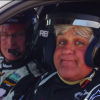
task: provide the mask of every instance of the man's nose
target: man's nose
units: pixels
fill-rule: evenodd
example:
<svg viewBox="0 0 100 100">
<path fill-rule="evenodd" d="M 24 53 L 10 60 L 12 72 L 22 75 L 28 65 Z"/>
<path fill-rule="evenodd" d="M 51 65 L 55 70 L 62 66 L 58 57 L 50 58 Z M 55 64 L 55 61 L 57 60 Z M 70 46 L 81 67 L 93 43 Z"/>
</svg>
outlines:
<svg viewBox="0 0 100 100">
<path fill-rule="evenodd" d="M 65 54 L 73 54 L 74 52 L 74 44 L 70 42 L 67 42 L 64 47 L 62 53 Z"/>
<path fill-rule="evenodd" d="M 14 38 L 11 36 L 10 35 L 7 39 L 7 43 L 10 45 L 14 45 L 15 43 L 15 38 Z"/>
</svg>

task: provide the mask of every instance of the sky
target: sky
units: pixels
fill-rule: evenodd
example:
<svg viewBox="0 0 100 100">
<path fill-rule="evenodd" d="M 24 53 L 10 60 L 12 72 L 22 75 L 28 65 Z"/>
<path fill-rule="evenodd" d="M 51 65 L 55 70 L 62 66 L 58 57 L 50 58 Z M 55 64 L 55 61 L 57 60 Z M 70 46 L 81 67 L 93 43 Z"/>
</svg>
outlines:
<svg viewBox="0 0 100 100">
<path fill-rule="evenodd" d="M 0 0 L 0 7 L 1 7 L 7 3 L 8 3 L 13 0 Z"/>
</svg>

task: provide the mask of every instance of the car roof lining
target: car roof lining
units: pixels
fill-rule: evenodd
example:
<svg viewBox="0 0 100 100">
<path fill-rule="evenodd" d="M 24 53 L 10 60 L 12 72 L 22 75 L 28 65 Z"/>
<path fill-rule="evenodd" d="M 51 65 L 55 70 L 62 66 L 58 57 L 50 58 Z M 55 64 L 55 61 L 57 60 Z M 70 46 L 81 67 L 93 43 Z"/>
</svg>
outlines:
<svg viewBox="0 0 100 100">
<path fill-rule="evenodd" d="M 34 7 L 42 6 L 52 4 L 54 4 L 66 2 L 70 2 L 66 0 L 66 1 L 65 0 L 59 1 L 60 0 L 50 1 L 52 0 L 48 1 L 43 1 L 43 2 L 36 0 L 38 1 L 28 1 L 20 2 L 20 4 L 15 5 L 6 10 L 0 14 L 0 24 L 1 24 L 5 21 L 17 14 L 26 10 L 30 9 Z M 70 1 L 71 1 L 72 0 L 70 0 Z M 10 4 L 9 3 L 9 5 L 10 5 Z"/>
</svg>

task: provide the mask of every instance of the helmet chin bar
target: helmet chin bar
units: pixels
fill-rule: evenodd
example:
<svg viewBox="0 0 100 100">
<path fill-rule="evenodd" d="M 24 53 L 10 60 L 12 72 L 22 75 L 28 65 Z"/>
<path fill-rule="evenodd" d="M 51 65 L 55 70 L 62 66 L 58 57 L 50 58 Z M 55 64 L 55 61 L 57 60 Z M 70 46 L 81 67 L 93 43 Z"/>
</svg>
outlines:
<svg viewBox="0 0 100 100">
<path fill-rule="evenodd" d="M 13 49 L 8 49 L 8 53 L 12 53 L 14 55 L 18 57 L 23 55 L 22 54 Z"/>
</svg>

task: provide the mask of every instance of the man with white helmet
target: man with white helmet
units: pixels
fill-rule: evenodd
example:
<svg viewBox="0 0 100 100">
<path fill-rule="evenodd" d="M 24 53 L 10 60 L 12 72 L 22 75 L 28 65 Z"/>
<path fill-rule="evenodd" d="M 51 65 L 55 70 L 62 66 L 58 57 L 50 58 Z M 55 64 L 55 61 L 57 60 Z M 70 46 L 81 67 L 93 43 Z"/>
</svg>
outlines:
<svg viewBox="0 0 100 100">
<path fill-rule="evenodd" d="M 36 44 L 37 39 L 38 35 L 37 33 L 38 23 L 39 19 L 34 9 L 16 15 L 2 24 L 1 26 L 0 24 L 0 37 L 1 49 L 1 53 L 4 59 L 0 64 L 0 100 L 25 100 L 26 96 L 28 93 L 31 87 L 31 85 L 35 85 L 36 82 L 41 75 L 42 73 L 40 69 L 38 67 L 35 61 L 32 53 L 34 45 Z"/>
</svg>

